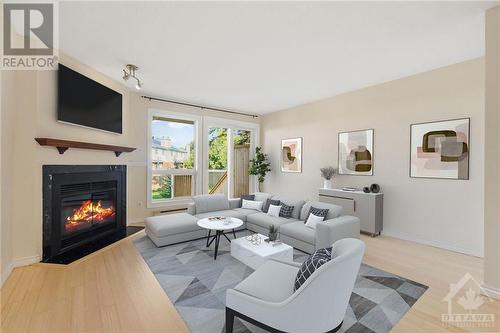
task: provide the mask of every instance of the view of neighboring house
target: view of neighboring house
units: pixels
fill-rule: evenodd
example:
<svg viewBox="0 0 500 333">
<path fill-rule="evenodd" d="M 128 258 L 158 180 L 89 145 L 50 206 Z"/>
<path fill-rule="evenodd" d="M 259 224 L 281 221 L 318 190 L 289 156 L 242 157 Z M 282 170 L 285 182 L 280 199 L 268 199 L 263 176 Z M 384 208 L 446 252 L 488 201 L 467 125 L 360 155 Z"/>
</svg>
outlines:
<svg viewBox="0 0 500 333">
<path fill-rule="evenodd" d="M 172 140 L 168 137 L 164 137 L 158 138 L 152 137 L 152 158 L 153 168 L 160 169 L 167 169 L 178 168 L 182 166 L 184 162 L 188 159 L 189 153 L 189 147 L 177 147 L 172 144 Z"/>
</svg>

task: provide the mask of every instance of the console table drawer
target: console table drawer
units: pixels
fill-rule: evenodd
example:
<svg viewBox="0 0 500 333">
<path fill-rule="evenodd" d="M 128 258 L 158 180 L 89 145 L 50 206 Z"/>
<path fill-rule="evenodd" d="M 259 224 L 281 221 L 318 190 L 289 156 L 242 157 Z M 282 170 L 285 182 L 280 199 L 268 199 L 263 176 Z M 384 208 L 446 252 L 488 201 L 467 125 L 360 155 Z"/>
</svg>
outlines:
<svg viewBox="0 0 500 333">
<path fill-rule="evenodd" d="M 343 207 L 343 214 L 346 215 L 354 215 L 356 208 L 356 202 L 354 199 L 350 198 L 341 197 L 335 196 L 330 196 L 320 195 L 320 201 L 322 202 L 334 204 Z"/>
</svg>

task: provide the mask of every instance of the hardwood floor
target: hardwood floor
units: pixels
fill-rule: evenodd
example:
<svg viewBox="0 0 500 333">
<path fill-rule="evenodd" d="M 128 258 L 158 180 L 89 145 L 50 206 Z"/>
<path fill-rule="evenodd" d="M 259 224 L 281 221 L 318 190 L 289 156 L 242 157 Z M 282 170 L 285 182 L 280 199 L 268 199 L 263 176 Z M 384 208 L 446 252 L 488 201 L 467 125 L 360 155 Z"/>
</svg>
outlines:
<svg viewBox="0 0 500 333">
<path fill-rule="evenodd" d="M 1 290 L 1 332 L 138 332 L 142 331 L 157 332 L 189 332 L 188 328 L 135 248 L 130 237 L 66 266 L 47 264 L 37 264 L 15 269 Z M 449 284 L 457 282 L 466 272 L 470 272 L 478 281 L 482 281 L 482 260 L 477 258 L 383 236 L 375 238 L 361 236 L 367 246 L 364 262 L 368 264 L 427 285 L 429 289 L 394 328 L 392 332 L 441 332 L 500 331 L 499 322 L 495 327 L 487 329 L 466 329 L 442 327 L 441 314 L 447 312 L 447 304 L 442 300 L 449 291 Z M 495 301 L 481 306 L 482 313 L 494 313 L 500 322 L 500 302 Z"/>
<path fill-rule="evenodd" d="M 15 269 L 1 290 L 1 332 L 143 332 L 189 332 L 187 327 L 140 255 L 129 237 L 79 260 L 69 265 L 37 264 Z"/>
</svg>

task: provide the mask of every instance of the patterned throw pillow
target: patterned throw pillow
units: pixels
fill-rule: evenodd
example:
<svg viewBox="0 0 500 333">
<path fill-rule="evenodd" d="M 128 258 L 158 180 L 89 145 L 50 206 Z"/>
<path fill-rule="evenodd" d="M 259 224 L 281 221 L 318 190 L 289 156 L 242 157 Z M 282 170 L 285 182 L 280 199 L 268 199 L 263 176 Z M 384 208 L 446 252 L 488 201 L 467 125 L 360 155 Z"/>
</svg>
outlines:
<svg viewBox="0 0 500 333">
<path fill-rule="evenodd" d="M 322 217 L 326 219 L 326 217 L 329 211 L 329 209 L 323 209 L 312 207 L 311 207 L 309 211 L 305 220 L 306 222 L 309 217 L 310 214 L 313 214 L 317 216 Z"/>
<path fill-rule="evenodd" d="M 262 211 L 265 213 L 267 213 L 269 209 L 269 206 L 272 205 L 278 206 L 280 205 L 280 201 L 278 200 L 267 199 L 262 208 Z"/>
<path fill-rule="evenodd" d="M 252 201 L 255 199 L 255 195 L 241 195 L 240 198 L 239 206 L 241 209 L 243 201 L 243 200 L 247 200 Z"/>
<path fill-rule="evenodd" d="M 281 207 L 282 206 L 279 214 L 281 218 L 282 217 L 287 218 L 291 218 L 293 210 L 294 210 L 294 206 L 289 206 L 283 203 L 281 203 Z"/>
<path fill-rule="evenodd" d="M 294 287 L 294 291 L 298 290 L 305 282 L 314 272 L 314 271 L 320 267 L 324 264 L 331 260 L 331 256 L 332 248 L 324 248 L 316 250 L 313 254 L 310 255 L 307 259 L 302 265 L 296 277 Z"/>
</svg>

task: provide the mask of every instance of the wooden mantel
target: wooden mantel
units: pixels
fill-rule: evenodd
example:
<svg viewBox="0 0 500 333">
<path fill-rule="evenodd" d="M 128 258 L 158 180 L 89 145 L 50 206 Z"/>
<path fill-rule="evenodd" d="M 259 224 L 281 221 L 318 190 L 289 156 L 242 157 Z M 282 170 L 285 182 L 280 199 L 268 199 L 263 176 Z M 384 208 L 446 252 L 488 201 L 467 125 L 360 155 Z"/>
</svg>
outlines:
<svg viewBox="0 0 500 333">
<path fill-rule="evenodd" d="M 117 157 L 124 152 L 131 152 L 137 149 L 135 148 L 127 147 L 101 144 L 86 142 L 82 142 L 65 140 L 49 138 L 34 138 L 41 146 L 49 146 L 56 147 L 60 154 L 64 154 L 65 151 L 70 148 L 88 149 L 99 150 L 113 151 Z"/>
</svg>

